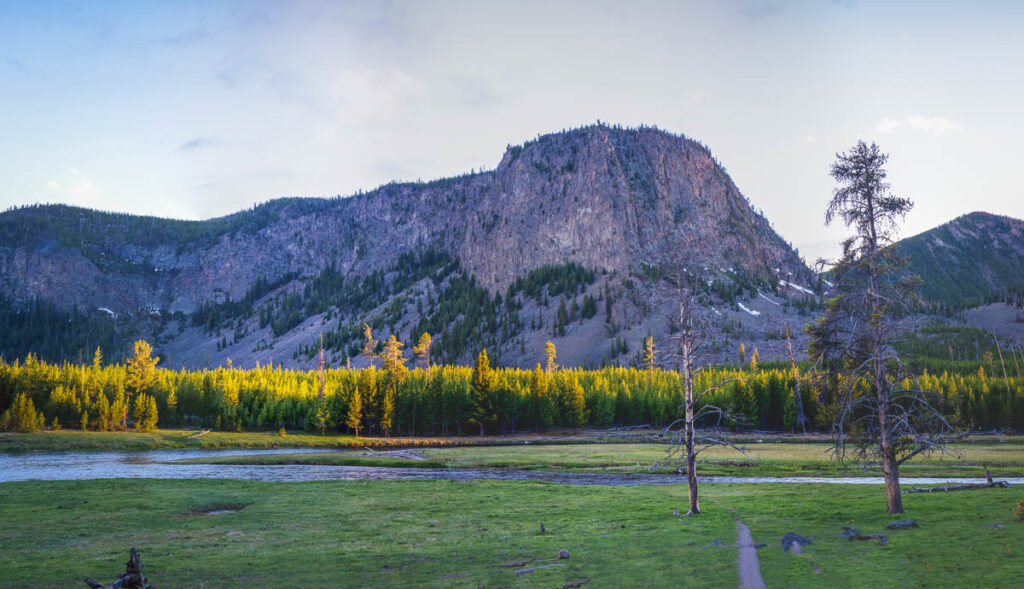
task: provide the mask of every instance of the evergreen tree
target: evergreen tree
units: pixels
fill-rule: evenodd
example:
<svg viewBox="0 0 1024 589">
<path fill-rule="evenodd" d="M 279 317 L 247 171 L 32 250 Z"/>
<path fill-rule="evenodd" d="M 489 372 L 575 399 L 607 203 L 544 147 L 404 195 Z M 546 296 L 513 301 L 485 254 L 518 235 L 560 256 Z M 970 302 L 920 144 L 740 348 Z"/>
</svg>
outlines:
<svg viewBox="0 0 1024 589">
<path fill-rule="evenodd" d="M 325 435 L 326 429 L 330 423 L 331 419 L 331 413 L 325 401 L 323 400 L 318 400 L 316 404 L 316 408 L 314 416 L 314 420 L 319 428 L 321 436 Z"/>
<path fill-rule="evenodd" d="M 143 432 L 153 431 L 156 427 L 158 420 L 158 415 L 156 402 L 154 398 L 150 395 L 144 393 L 138 395 L 135 399 L 132 410 L 132 415 L 136 430 Z"/>
<path fill-rule="evenodd" d="M 376 356 L 377 341 L 373 337 L 372 329 L 369 324 L 364 323 L 363 328 L 363 346 L 361 350 L 361 355 L 365 357 L 369 360 L 371 367 L 373 364 L 373 360 Z"/>
<path fill-rule="evenodd" d="M 556 358 L 557 350 L 555 344 L 548 340 L 545 345 L 545 350 L 546 362 L 545 371 L 547 374 L 551 374 L 557 369 Z"/>
<path fill-rule="evenodd" d="M 127 383 L 128 391 L 137 395 L 148 391 L 150 386 L 156 381 L 156 365 L 159 361 L 159 357 L 152 357 L 153 347 L 144 340 L 137 340 L 134 345 L 133 356 L 129 359 L 127 367 Z"/>
<path fill-rule="evenodd" d="M 390 431 L 394 422 L 395 412 L 395 398 L 397 394 L 397 389 L 395 379 L 396 378 L 392 377 L 387 380 L 385 387 L 385 392 L 382 400 L 380 412 L 380 426 L 386 437 L 390 437 Z"/>
<path fill-rule="evenodd" d="M 495 411 L 492 395 L 495 385 L 495 376 L 490 368 L 486 348 L 478 356 L 472 375 L 471 383 L 472 395 L 472 407 L 469 422 L 478 425 L 481 436 L 485 435 L 485 424 L 493 423 L 497 417 Z"/>
<path fill-rule="evenodd" d="M 380 357 L 383 361 L 383 366 L 385 370 L 391 377 L 400 379 L 404 377 L 407 371 L 405 364 L 406 360 L 402 352 L 403 343 L 396 338 L 394 334 L 391 334 L 385 344 Z"/>
<path fill-rule="evenodd" d="M 0 417 L 0 426 L 7 430 L 28 433 L 34 432 L 43 429 L 45 421 L 42 413 L 36 411 L 35 406 L 30 396 L 25 392 L 21 392 L 14 399 L 10 407 Z"/>
<path fill-rule="evenodd" d="M 349 400 L 345 425 L 355 431 L 355 436 L 358 437 L 362 418 L 362 396 L 358 386 L 356 386 Z"/>
<path fill-rule="evenodd" d="M 413 348 L 413 353 L 420 362 L 423 367 L 429 368 L 431 364 L 431 360 L 430 356 L 431 352 L 432 338 L 428 332 L 423 332 L 417 344 Z"/>
</svg>

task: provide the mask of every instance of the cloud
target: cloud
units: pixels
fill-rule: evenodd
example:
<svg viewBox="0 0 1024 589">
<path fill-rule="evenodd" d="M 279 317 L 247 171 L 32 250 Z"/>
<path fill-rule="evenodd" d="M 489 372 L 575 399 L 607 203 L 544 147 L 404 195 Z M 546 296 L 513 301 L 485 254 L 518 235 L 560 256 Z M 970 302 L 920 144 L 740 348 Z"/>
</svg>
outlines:
<svg viewBox="0 0 1024 589">
<path fill-rule="evenodd" d="M 61 180 L 51 180 L 46 183 L 47 188 L 61 197 L 65 201 L 73 205 L 90 208 L 102 208 L 101 192 L 97 186 L 79 170 L 71 167 Z"/>
<path fill-rule="evenodd" d="M 960 123 L 949 120 L 943 117 L 925 117 L 916 115 L 907 117 L 904 122 L 894 118 L 884 117 L 877 125 L 877 130 L 882 133 L 887 134 L 892 134 L 899 127 L 905 124 L 909 128 L 936 136 L 960 131 L 964 128 Z"/>
<path fill-rule="evenodd" d="M 396 69 L 387 71 L 367 70 L 344 70 L 334 79 L 331 93 L 340 105 L 342 118 L 356 122 L 393 121 L 400 119 L 407 101 L 421 91 L 423 87 L 417 80 L 400 70 Z"/>
<path fill-rule="evenodd" d="M 877 125 L 877 130 L 882 133 L 887 134 L 891 134 L 901 124 L 898 120 L 888 117 L 884 117 Z"/>
<path fill-rule="evenodd" d="M 943 117 L 935 117 L 911 116 L 907 118 L 907 123 L 910 127 L 921 130 L 936 136 L 959 131 L 963 129 L 962 125 L 957 122 L 951 121 Z"/>
<path fill-rule="evenodd" d="M 215 145 L 214 141 L 206 137 L 197 137 L 187 141 L 179 146 L 176 150 L 186 152 L 192 152 Z"/>
</svg>

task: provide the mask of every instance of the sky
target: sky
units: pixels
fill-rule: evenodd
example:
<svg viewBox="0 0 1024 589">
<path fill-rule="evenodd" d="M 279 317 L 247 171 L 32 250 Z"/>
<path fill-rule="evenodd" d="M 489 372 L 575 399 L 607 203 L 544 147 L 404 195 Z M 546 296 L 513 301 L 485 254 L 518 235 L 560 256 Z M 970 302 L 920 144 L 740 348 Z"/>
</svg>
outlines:
<svg viewBox="0 0 1024 589">
<path fill-rule="evenodd" d="M 834 185 L 827 171 L 836 154 L 863 140 L 876 143 L 891 156 L 888 168 L 893 191 L 916 202 L 901 231 L 907 237 L 977 209 L 1024 219 L 1024 195 L 1017 177 L 1024 135 L 1024 2 L 879 2 L 840 0 L 494 2 L 190 1 L 62 2 L 0 0 L 0 208 L 45 202 L 189 219 L 217 217 L 278 197 L 347 195 L 395 180 L 428 180 L 496 166 L 506 147 L 544 134 L 599 121 L 627 126 L 650 125 L 701 140 L 727 169 L 739 189 L 808 260 L 837 255 L 844 227 L 824 227 L 823 214 Z"/>
</svg>

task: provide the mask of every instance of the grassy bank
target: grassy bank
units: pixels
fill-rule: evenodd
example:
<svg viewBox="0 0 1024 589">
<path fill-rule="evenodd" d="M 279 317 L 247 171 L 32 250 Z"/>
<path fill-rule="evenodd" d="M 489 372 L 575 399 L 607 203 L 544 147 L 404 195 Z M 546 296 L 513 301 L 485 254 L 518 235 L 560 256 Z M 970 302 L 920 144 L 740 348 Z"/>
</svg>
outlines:
<svg viewBox="0 0 1024 589">
<path fill-rule="evenodd" d="M 316 447 L 337 448 L 439 446 L 456 444 L 487 443 L 501 443 L 505 438 L 493 437 L 484 438 L 466 437 L 438 438 L 432 437 L 416 437 L 372 438 L 330 434 L 322 436 L 305 432 L 292 433 L 282 436 L 277 432 L 230 432 L 212 431 L 199 436 L 196 430 L 169 430 L 162 429 L 149 432 L 121 431 L 115 432 L 83 432 L 79 430 L 47 431 L 27 434 L 15 433 L 0 433 L 0 452 L 30 452 L 118 450 L 145 450 L 195 448 L 199 449 Z"/>
<path fill-rule="evenodd" d="M 673 473 L 677 463 L 663 463 L 653 472 L 651 467 L 665 459 L 665 447 L 657 444 L 575 444 L 426 448 L 417 451 L 426 461 L 414 461 L 383 456 L 356 456 L 336 453 L 291 455 L 231 456 L 192 459 L 187 462 L 222 464 L 286 464 L 359 465 L 467 468 L 506 468 L 578 472 Z M 830 459 L 825 444 L 772 443 L 750 445 L 745 455 L 727 448 L 714 448 L 702 453 L 699 471 L 702 475 L 743 476 L 881 476 L 880 468 L 865 470 L 859 465 Z M 1024 477 L 1024 447 L 1011 445 L 972 445 L 951 446 L 948 451 L 953 455 L 937 455 L 916 460 L 901 467 L 903 476 L 942 477 L 984 477 L 982 464 L 987 464 L 996 477 Z"/>
<path fill-rule="evenodd" d="M 654 586 L 735 587 L 737 583 L 734 515 L 742 519 L 766 547 L 758 551 L 767 586 L 1014 586 L 1024 565 L 1024 523 L 1013 522 L 1013 506 L 1024 497 L 1017 489 L 907 496 L 907 508 L 921 528 L 889 532 L 889 545 L 841 539 L 841 526 L 854 524 L 866 533 L 883 532 L 888 520 L 880 487 L 703 485 L 703 516 L 688 519 L 671 516 L 673 507 L 686 505 L 686 487 L 580 487 L 524 482 L 383 481 L 292 483 L 213 481 L 110 480 L 0 484 L 0 544 L 5 548 L 0 583 L 6 587 L 73 587 L 84 575 L 109 581 L 122 571 L 129 547 L 139 547 L 149 580 L 159 586 L 217 587 L 228 586 L 556 586 L 589 580 L 588 587 Z M 790 530 L 812 538 L 814 543 L 799 557 L 781 551 L 778 540 Z M 243 510 L 219 515 L 201 515 L 205 510 L 244 506 Z M 517 576 L 514 570 L 552 564 L 563 564 Z M 557 560 L 560 548 L 570 551 L 569 560 Z"/>
</svg>

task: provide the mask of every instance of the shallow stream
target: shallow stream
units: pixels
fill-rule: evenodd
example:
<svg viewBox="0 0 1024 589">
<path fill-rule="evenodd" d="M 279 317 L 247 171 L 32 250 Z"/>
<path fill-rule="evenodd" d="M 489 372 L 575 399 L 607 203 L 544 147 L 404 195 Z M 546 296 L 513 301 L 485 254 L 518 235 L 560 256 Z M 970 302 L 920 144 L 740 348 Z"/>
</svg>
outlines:
<svg viewBox="0 0 1024 589">
<path fill-rule="evenodd" d="M 472 480 L 524 480 L 582 485 L 685 484 L 685 478 L 679 475 L 657 474 L 577 473 L 489 468 L 483 469 L 292 465 L 225 465 L 176 463 L 172 461 L 194 458 L 245 455 L 313 453 L 325 453 L 324 449 L 289 449 L 165 450 L 122 452 L 71 452 L 0 454 L 0 482 L 32 480 L 77 480 L 123 478 L 182 479 L 226 479 L 283 482 L 338 480 L 397 480 L 401 479 Z M 699 478 L 701 482 L 758 484 L 775 483 L 811 483 L 876 485 L 884 483 L 881 477 L 753 477 L 709 476 Z M 900 477 L 904 488 L 915 485 L 981 483 L 983 478 L 936 478 Z M 1024 478 L 1005 478 L 1010 484 L 1024 484 Z M 359 451 L 341 450 L 353 454 Z"/>
</svg>

